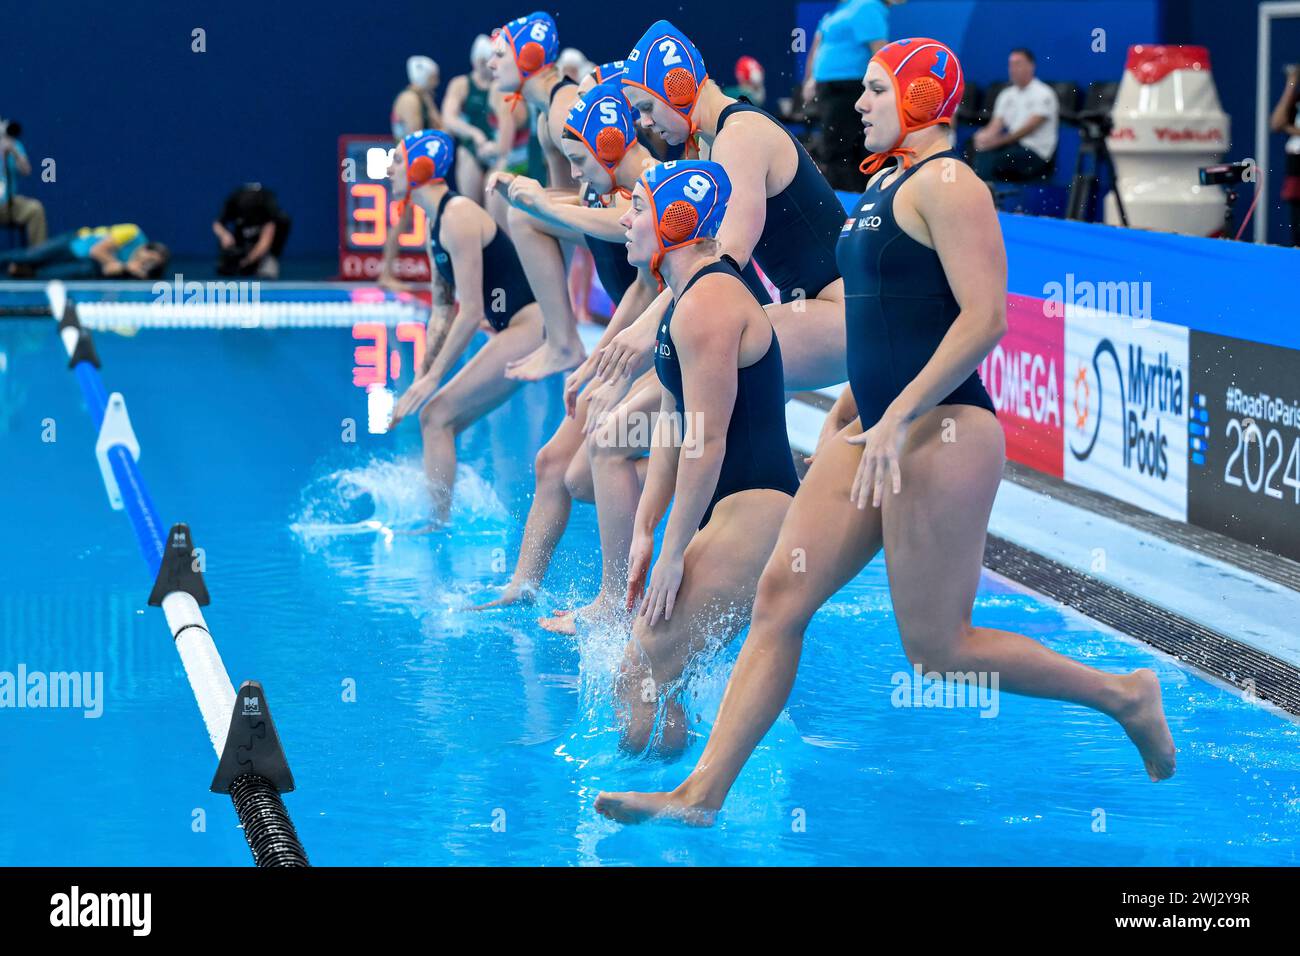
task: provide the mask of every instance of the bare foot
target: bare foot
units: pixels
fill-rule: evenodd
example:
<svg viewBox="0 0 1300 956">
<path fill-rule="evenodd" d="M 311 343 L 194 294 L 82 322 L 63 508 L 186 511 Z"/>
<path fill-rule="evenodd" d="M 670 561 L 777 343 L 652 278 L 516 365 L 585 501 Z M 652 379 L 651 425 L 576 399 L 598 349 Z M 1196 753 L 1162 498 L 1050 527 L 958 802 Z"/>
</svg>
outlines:
<svg viewBox="0 0 1300 956">
<path fill-rule="evenodd" d="M 697 827 L 710 827 L 714 823 L 718 808 L 690 802 L 672 793 L 609 792 L 601 791 L 594 802 L 596 811 L 609 819 L 626 824 L 637 824 L 654 819 L 669 820 Z"/>
<path fill-rule="evenodd" d="M 570 609 L 568 610 L 557 610 L 549 617 L 539 618 L 537 622 L 540 627 L 550 632 L 558 634 L 572 636 L 576 635 L 577 611 Z"/>
<path fill-rule="evenodd" d="M 1139 669 L 1121 679 L 1129 685 L 1128 693 L 1132 695 L 1131 703 L 1115 716 L 1138 749 L 1150 778 L 1154 782 L 1172 777 L 1175 773 L 1176 749 L 1163 711 L 1161 690 L 1157 676 L 1150 669 Z"/>
<path fill-rule="evenodd" d="M 594 601 L 587 605 L 576 609 L 555 610 L 551 616 L 538 619 L 538 624 L 544 629 L 554 633 L 574 636 L 579 622 L 596 627 L 606 627 L 616 622 L 622 613 L 615 603 L 607 601 L 599 595 Z"/>
<path fill-rule="evenodd" d="M 511 583 L 504 588 L 500 596 L 493 600 L 482 604 L 470 606 L 465 610 L 477 611 L 510 606 L 517 604 L 531 604 L 536 602 L 536 592 L 533 587 L 526 585 L 518 585 Z"/>
<path fill-rule="evenodd" d="M 518 361 L 507 366 L 506 377 L 514 380 L 525 381 L 539 381 L 552 375 L 571 370 L 580 365 L 586 356 L 579 342 L 565 349 L 546 342 L 531 354 Z"/>
</svg>

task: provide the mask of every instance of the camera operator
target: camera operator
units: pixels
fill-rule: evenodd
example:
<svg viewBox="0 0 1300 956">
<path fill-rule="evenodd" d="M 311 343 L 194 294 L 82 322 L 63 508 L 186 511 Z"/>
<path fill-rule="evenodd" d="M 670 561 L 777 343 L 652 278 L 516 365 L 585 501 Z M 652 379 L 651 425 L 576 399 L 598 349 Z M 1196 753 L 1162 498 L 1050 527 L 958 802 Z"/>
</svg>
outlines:
<svg viewBox="0 0 1300 956">
<path fill-rule="evenodd" d="M 279 277 L 279 263 L 292 221 L 279 207 L 273 192 L 255 182 L 241 187 L 227 197 L 217 220 L 213 222 L 213 231 L 220 244 L 218 274 L 245 276 L 256 275 L 262 278 L 275 279 Z"/>
<path fill-rule="evenodd" d="M 21 125 L 13 120 L 0 119 L 0 158 L 3 164 L 3 177 L 0 181 L 0 224 L 19 226 L 25 228 L 27 245 L 31 247 L 44 243 L 47 238 L 47 226 L 46 215 L 43 205 L 39 200 L 17 194 L 17 177 L 31 175 L 31 165 L 20 139 Z"/>
</svg>

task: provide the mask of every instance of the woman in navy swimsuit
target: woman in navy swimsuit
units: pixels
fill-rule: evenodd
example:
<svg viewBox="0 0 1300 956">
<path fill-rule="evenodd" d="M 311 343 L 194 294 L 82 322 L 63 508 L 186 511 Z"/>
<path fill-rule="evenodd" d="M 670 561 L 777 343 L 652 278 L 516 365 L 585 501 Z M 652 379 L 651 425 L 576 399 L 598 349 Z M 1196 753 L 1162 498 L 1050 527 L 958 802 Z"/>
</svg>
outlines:
<svg viewBox="0 0 1300 956">
<path fill-rule="evenodd" d="M 684 745 L 687 719 L 675 689 L 687 662 L 709 637 L 730 638 L 744 626 L 762 568 L 798 485 L 786 432 L 781 348 L 767 315 L 746 285 L 735 263 L 718 255 L 717 236 L 732 188 L 724 168 L 713 162 L 673 161 L 647 171 L 634 191 L 631 209 L 624 214 L 629 262 L 649 270 L 669 288 L 673 299 L 659 326 L 654 361 L 663 392 L 644 488 L 638 505 L 628 560 L 627 608 L 638 612 L 617 682 L 625 750 L 673 753 Z M 672 503 L 659 554 L 654 554 L 655 529 Z"/>
<path fill-rule="evenodd" d="M 815 611 L 884 548 L 895 616 L 907 658 L 929 673 L 995 675 L 1001 690 L 1082 703 L 1116 719 L 1136 746 L 1152 781 L 1173 775 L 1176 751 L 1164 716 L 1157 677 L 1145 668 L 1126 675 L 1107 674 L 1063 657 L 1023 635 L 971 625 L 971 612 L 980 577 L 987 523 L 1004 467 L 1004 436 L 975 370 L 1005 331 L 1006 256 L 990 192 L 951 150 L 945 128 L 962 96 L 961 67 L 949 48 L 931 39 L 911 39 L 887 45 L 871 59 L 858 105 L 872 157 L 863 165 L 870 185 L 841 234 L 837 256 L 845 281 L 850 387 L 837 411 L 853 419 L 823 444 L 789 512 L 758 587 L 750 633 L 733 671 L 708 744 L 690 776 L 673 792 L 600 794 L 595 809 L 625 823 L 662 815 L 698 825 L 710 824 L 749 755 L 781 712 L 794 681 L 805 628 Z M 797 547 L 806 550 L 806 568 L 792 568 L 789 554 Z"/>
<path fill-rule="evenodd" d="M 395 151 L 389 172 L 395 194 L 422 207 L 428 216 L 433 305 L 429 319 L 423 365 L 413 383 L 394 406 L 391 428 L 405 417 L 418 414 L 422 434 L 424 467 L 434 502 L 434 524 L 442 525 L 449 515 L 456 469 L 456 440 L 459 433 L 506 401 L 523 384 L 505 377 L 506 365 L 535 349 L 542 339 L 542 317 L 511 239 L 478 204 L 449 188 L 456 146 L 451 135 L 441 131 L 421 131 L 407 136 Z M 483 324 L 491 329 L 490 339 L 443 385 L 443 379 L 452 371 Z"/>
</svg>

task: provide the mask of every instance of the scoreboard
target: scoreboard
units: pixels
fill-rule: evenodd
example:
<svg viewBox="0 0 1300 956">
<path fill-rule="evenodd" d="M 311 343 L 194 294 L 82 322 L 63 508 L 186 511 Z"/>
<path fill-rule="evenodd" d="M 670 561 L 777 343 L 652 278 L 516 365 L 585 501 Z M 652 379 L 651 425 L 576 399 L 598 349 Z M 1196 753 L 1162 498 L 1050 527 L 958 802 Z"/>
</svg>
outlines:
<svg viewBox="0 0 1300 956">
<path fill-rule="evenodd" d="M 381 268 L 384 246 L 392 229 L 397 229 L 397 201 L 390 193 L 386 172 L 394 144 L 390 137 L 367 135 L 342 135 L 338 142 L 339 198 L 339 275 L 344 280 L 362 281 L 377 279 Z M 429 282 L 429 263 L 425 248 L 427 233 L 427 218 L 423 210 L 416 205 L 409 230 L 399 237 L 399 253 L 393 267 L 397 277 L 408 282 Z"/>
</svg>

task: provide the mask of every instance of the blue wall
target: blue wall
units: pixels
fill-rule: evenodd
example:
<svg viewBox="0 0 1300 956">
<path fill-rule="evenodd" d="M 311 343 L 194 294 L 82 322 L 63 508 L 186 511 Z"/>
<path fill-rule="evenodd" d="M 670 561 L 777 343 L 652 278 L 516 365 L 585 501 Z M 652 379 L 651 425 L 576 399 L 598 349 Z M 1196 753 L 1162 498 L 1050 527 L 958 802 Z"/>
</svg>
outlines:
<svg viewBox="0 0 1300 956">
<path fill-rule="evenodd" d="M 296 221 L 289 254 L 331 256 L 336 248 L 336 138 L 341 132 L 384 133 L 392 98 L 404 83 L 404 58 L 419 51 L 436 57 L 448 78 L 462 68 L 472 36 L 538 5 L 557 8 L 562 41 L 601 61 L 623 55 L 652 15 L 669 15 L 699 42 L 714 75 L 729 79 L 735 58 L 747 52 L 766 64 L 772 96 L 788 92 L 801 66 L 790 45 L 795 26 L 812 27 L 825 4 L 800 4 L 790 0 L 755 0 L 730 17 L 718 13 L 737 8 L 696 3 L 646 10 L 638 19 L 609 20 L 607 0 L 484 0 L 467 7 L 424 0 L 396 0 L 364 7 L 338 0 L 270 3 L 245 0 L 121 0 L 113 4 L 43 0 L 5 18 L 4 87 L 0 92 L 0 115 L 18 117 L 25 126 L 24 140 L 35 163 L 48 156 L 57 161 L 56 183 L 27 178 L 21 188 L 46 203 L 52 229 L 131 219 L 182 253 L 210 253 L 209 223 L 222 197 L 240 182 L 256 178 L 276 190 Z M 1021 42 L 1034 48 L 1046 79 L 1117 79 L 1129 43 L 1163 39 L 1209 45 L 1222 101 L 1234 120 L 1236 158 L 1253 153 L 1256 0 L 913 0 L 892 10 L 895 33 L 930 33 L 957 43 L 972 80 L 981 84 L 1004 77 L 1006 49 Z M 1279 60 L 1300 59 L 1300 23 L 1292 21 L 1275 31 Z M 1106 53 L 1091 53 L 1091 30 L 1098 25 L 1108 30 Z M 207 53 L 191 53 L 191 29 L 207 30 Z M 1281 237 L 1284 212 L 1277 211 L 1273 237 Z M 1281 139 L 1274 140 L 1274 160 L 1280 170 Z"/>
<path fill-rule="evenodd" d="M 608 3 L 597 0 L 477 0 L 471 5 L 405 0 L 364 5 L 336 0 L 292 2 L 120 0 L 114 3 L 38 0 L 5 17 L 0 115 L 18 117 L 34 164 L 46 156 L 57 160 L 55 184 L 25 178 L 20 189 L 46 203 L 52 231 L 113 221 L 136 221 L 150 234 L 184 253 L 210 253 L 214 245 L 209 225 L 225 195 L 243 180 L 260 180 L 275 191 L 296 222 L 287 255 L 333 255 L 337 246 L 336 137 L 341 133 L 385 133 L 392 99 L 405 82 L 404 61 L 412 53 L 430 54 L 442 64 L 444 79 L 464 70 L 472 37 L 537 7 L 555 7 L 563 45 L 576 45 L 598 62 L 623 57 L 655 13 L 671 16 L 699 42 L 713 73 L 730 79 L 734 59 L 747 52 L 770 64 L 788 64 L 794 5 L 786 0 L 759 0 L 746 4 L 744 15 L 724 19 L 704 8 L 663 9 L 611 24 Z M 191 53 L 191 30 L 206 29 L 207 53 Z"/>
<path fill-rule="evenodd" d="M 1038 75 L 1046 81 L 1075 81 L 1084 86 L 1097 80 L 1119 80 L 1129 44 L 1152 41 L 1158 34 L 1158 0 L 911 0 L 889 10 L 891 37 L 930 36 L 950 44 L 959 54 L 968 79 L 982 86 L 993 81 L 1007 81 L 1007 55 L 1013 46 L 1027 46 L 1033 50 L 1038 62 Z M 799 3 L 798 22 L 811 35 L 822 14 L 836 6 L 833 2 Z M 1092 52 L 1092 31 L 1096 28 L 1106 29 L 1106 51 Z"/>
</svg>

